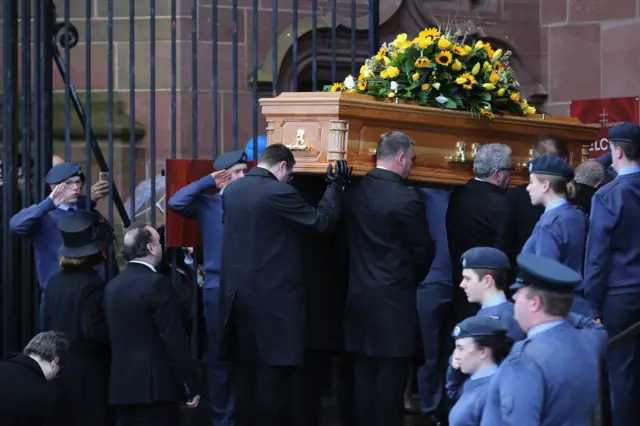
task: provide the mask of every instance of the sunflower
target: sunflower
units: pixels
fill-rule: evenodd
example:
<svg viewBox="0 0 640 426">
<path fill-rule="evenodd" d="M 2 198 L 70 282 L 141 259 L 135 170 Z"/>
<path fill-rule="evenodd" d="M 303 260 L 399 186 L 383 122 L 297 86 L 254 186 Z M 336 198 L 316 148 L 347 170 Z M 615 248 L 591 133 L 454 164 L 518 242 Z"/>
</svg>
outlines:
<svg viewBox="0 0 640 426">
<path fill-rule="evenodd" d="M 425 49 L 430 45 L 431 45 L 433 40 L 430 38 L 418 37 L 413 40 L 413 44 L 421 49 Z"/>
<path fill-rule="evenodd" d="M 415 62 L 415 66 L 418 68 L 424 68 L 428 67 L 431 62 L 428 58 L 422 57 L 418 58 L 417 58 Z"/>
<path fill-rule="evenodd" d="M 345 90 L 345 86 L 343 83 L 337 82 L 339 83 L 334 83 L 331 88 L 331 92 L 341 92 Z"/>
<path fill-rule="evenodd" d="M 443 66 L 449 66 L 452 62 L 452 56 L 451 52 L 447 51 L 444 51 L 437 54 L 435 60 L 437 63 Z"/>
<path fill-rule="evenodd" d="M 473 75 L 468 73 L 463 73 L 459 78 L 460 83 L 464 89 L 471 90 L 473 86 L 474 85 L 478 83 Z"/>
<path fill-rule="evenodd" d="M 503 72 L 504 68 L 501 62 L 495 62 L 493 65 L 493 69 L 497 72 Z"/>
<path fill-rule="evenodd" d="M 490 119 L 491 119 L 495 118 L 495 114 L 494 114 L 490 111 L 486 109 L 482 109 L 479 111 L 480 115 L 484 116 Z"/>
<path fill-rule="evenodd" d="M 363 79 L 358 81 L 357 86 L 358 90 L 363 91 L 365 91 L 367 86 L 367 81 Z"/>
<path fill-rule="evenodd" d="M 487 53 L 490 59 L 491 58 L 492 58 L 495 52 L 490 43 L 484 43 L 482 47 Z"/>
<path fill-rule="evenodd" d="M 494 71 L 492 71 L 490 75 L 489 80 L 491 83 L 491 84 L 495 85 L 499 82 L 500 78 L 498 74 Z"/>
<path fill-rule="evenodd" d="M 382 49 L 381 47 L 376 55 L 376 60 L 378 61 L 382 61 L 385 56 L 386 58 L 387 52 L 387 50 L 383 47 Z"/>
<path fill-rule="evenodd" d="M 432 40 L 436 38 L 440 35 L 440 33 L 438 29 L 434 27 L 430 28 L 426 28 L 422 31 L 419 33 L 419 37 L 427 38 L 431 36 Z"/>
<path fill-rule="evenodd" d="M 467 56 L 468 54 L 467 50 L 464 47 L 455 45 L 457 46 L 453 46 L 452 50 L 454 54 L 458 55 L 459 56 Z"/>
</svg>

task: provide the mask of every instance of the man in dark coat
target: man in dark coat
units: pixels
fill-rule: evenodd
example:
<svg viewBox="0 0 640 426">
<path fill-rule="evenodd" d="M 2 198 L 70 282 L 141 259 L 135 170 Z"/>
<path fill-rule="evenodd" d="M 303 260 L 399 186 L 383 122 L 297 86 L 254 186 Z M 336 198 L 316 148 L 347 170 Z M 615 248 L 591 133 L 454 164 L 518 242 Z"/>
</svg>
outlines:
<svg viewBox="0 0 640 426">
<path fill-rule="evenodd" d="M 510 182 L 513 170 L 511 155 L 511 150 L 507 145 L 494 143 L 484 145 L 478 150 L 474 159 L 473 172 L 476 177 L 453 191 L 450 197 L 446 220 L 447 233 L 452 271 L 454 318 L 456 324 L 476 314 L 479 307 L 468 302 L 465 292 L 459 286 L 462 279 L 461 256 L 469 249 L 482 246 L 494 246 L 499 228 L 504 218 L 505 211 L 504 204 L 504 193 Z"/>
<path fill-rule="evenodd" d="M 23 353 L 8 361 L 0 363 L 0 421 L 3 426 L 45 426 L 64 425 L 59 421 L 58 412 L 60 406 L 61 396 L 57 389 L 50 380 L 56 376 L 67 355 L 68 342 L 62 333 L 49 331 L 36 335 L 26 346 Z"/>
<path fill-rule="evenodd" d="M 354 406 L 356 426 L 402 426 L 404 412 L 403 397 L 410 366 L 411 358 L 415 355 L 418 319 L 417 310 L 417 287 L 427 274 L 435 254 L 435 246 L 429 230 L 424 202 L 417 190 L 406 185 L 406 180 L 414 162 L 415 156 L 412 139 L 400 132 L 391 131 L 383 135 L 377 146 L 377 166 L 345 192 L 345 218 L 349 257 L 349 286 L 346 305 L 345 332 L 346 351 L 354 353 Z"/>
<path fill-rule="evenodd" d="M 305 302 L 304 250 L 305 234 L 312 233 L 320 234 L 331 230 L 339 217 L 340 193 L 348 177 L 346 162 L 337 162 L 335 175 L 330 165 L 327 175 L 328 185 L 324 196 L 316 208 L 309 205 L 292 186 L 286 183 L 290 178 L 295 162 L 293 154 L 285 145 L 275 144 L 266 148 L 261 155 L 257 166 L 242 179 L 233 182 L 227 186 L 223 196 L 223 230 L 221 279 L 220 283 L 223 331 L 220 349 L 232 363 L 232 375 L 234 382 L 236 426 L 255 425 L 260 424 L 266 426 L 287 424 L 290 417 L 293 379 L 296 366 L 301 364 L 304 358 L 306 321 Z"/>
<path fill-rule="evenodd" d="M 593 196 L 599 188 L 605 184 L 607 179 L 607 173 L 604 165 L 593 158 L 582 163 L 576 167 L 574 180 L 571 184 L 571 190 L 569 196 L 569 201 L 573 204 L 579 206 L 589 216 L 591 207 L 591 201 Z"/>
<path fill-rule="evenodd" d="M 515 271 L 517 271 L 517 264 L 516 259 L 544 211 L 544 205 L 532 205 L 529 194 L 526 189 L 528 184 L 524 183 L 508 190 L 505 197 L 505 216 L 501 223 L 500 231 L 494 245 L 508 255 L 513 271 L 510 278 L 515 280 Z M 533 158 L 543 155 L 556 155 L 566 159 L 570 158 L 566 142 L 559 137 L 547 135 L 536 138 L 533 145 Z M 488 246 L 494 246 L 493 242 Z"/>
<path fill-rule="evenodd" d="M 196 363 L 192 358 L 182 322 L 180 306 L 170 279 L 155 270 L 163 256 L 157 231 L 151 227 L 134 223 L 123 235 L 122 255 L 129 263 L 126 270 L 108 283 L 104 296 L 104 308 L 111 346 L 111 370 L 109 382 L 109 403 L 115 406 L 118 426 L 174 426 L 180 424 L 180 402 L 186 402 L 189 407 L 196 407 L 200 398 L 197 391 Z"/>
</svg>

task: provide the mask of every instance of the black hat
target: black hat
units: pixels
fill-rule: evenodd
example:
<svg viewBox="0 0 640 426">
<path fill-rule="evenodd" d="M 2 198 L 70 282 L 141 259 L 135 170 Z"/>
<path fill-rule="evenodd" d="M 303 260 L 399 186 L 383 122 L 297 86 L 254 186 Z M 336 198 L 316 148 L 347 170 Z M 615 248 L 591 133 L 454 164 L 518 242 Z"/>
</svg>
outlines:
<svg viewBox="0 0 640 426">
<path fill-rule="evenodd" d="M 537 157 L 529 162 L 529 169 L 530 173 L 537 174 L 553 175 L 563 177 L 569 179 L 573 179 L 574 175 L 574 172 L 570 164 L 564 159 L 555 155 L 543 155 L 538 157 Z"/>
<path fill-rule="evenodd" d="M 74 176 L 80 176 L 81 178 L 84 176 L 81 168 L 78 164 L 70 162 L 66 162 L 57 165 L 53 167 L 47 174 L 45 178 L 45 183 L 54 185 L 58 184 Z"/>
<path fill-rule="evenodd" d="M 475 247 L 465 252 L 461 257 L 461 264 L 463 269 L 493 269 L 509 271 L 511 268 L 509 260 L 505 253 L 498 249 L 490 247 Z"/>
<path fill-rule="evenodd" d="M 523 253 L 518 256 L 517 261 L 519 269 L 517 278 L 515 283 L 510 286 L 510 289 L 515 290 L 527 286 L 537 288 L 541 290 L 557 293 L 570 293 L 582 282 L 582 276 L 572 269 L 558 262 L 530 253 Z"/>
<path fill-rule="evenodd" d="M 79 211 L 60 220 L 59 227 L 62 234 L 63 243 L 58 252 L 60 256 L 71 258 L 75 258 L 84 257 L 104 251 L 107 240 L 108 230 L 108 226 L 100 214 L 96 212 Z"/>
<path fill-rule="evenodd" d="M 243 151 L 231 151 L 223 154 L 215 160 L 214 165 L 214 169 L 217 171 L 227 169 L 239 163 L 245 163 L 247 156 Z"/>
<path fill-rule="evenodd" d="M 474 316 L 466 319 L 459 323 L 453 330 L 452 335 L 455 339 L 470 337 L 496 335 L 506 335 L 508 330 L 503 326 L 499 320 L 489 316 Z"/>
<path fill-rule="evenodd" d="M 640 146 L 640 126 L 636 125 L 632 123 L 624 122 L 626 123 L 621 123 L 609 129 L 609 141 L 612 143 L 627 143 L 636 145 Z"/>
</svg>

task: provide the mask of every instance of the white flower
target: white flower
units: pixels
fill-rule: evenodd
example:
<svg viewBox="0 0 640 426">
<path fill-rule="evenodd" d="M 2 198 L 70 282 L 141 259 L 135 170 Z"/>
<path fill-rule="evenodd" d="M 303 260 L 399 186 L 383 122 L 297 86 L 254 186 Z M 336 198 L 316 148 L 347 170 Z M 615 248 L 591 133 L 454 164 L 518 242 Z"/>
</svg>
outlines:
<svg viewBox="0 0 640 426">
<path fill-rule="evenodd" d="M 390 84 L 390 89 L 396 93 L 397 93 L 398 89 L 398 83 L 394 81 L 393 80 Z"/>
<path fill-rule="evenodd" d="M 344 83 L 345 87 L 350 90 L 354 88 L 356 84 L 353 77 L 350 75 L 349 75 L 345 78 Z"/>
<path fill-rule="evenodd" d="M 441 95 L 436 98 L 436 100 L 439 104 L 443 104 L 447 102 L 449 99 L 441 94 Z"/>
</svg>

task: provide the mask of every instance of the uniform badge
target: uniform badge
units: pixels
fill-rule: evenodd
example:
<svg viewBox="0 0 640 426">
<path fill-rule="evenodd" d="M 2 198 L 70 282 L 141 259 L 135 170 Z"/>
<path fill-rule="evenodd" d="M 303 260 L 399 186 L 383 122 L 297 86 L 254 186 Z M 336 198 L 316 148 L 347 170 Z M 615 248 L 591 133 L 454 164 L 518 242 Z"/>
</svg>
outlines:
<svg viewBox="0 0 640 426">
<path fill-rule="evenodd" d="M 500 320 L 500 316 L 495 315 L 491 315 L 490 318 L 497 320 Z"/>
<path fill-rule="evenodd" d="M 530 173 L 531 172 L 533 171 L 533 163 L 531 162 L 529 162 L 528 168 Z"/>
<path fill-rule="evenodd" d="M 463 258 L 462 261 L 462 267 L 465 268 L 466 268 L 466 263 L 467 265 L 466 258 Z"/>
<path fill-rule="evenodd" d="M 453 337 L 457 337 L 460 333 L 461 330 L 460 330 L 459 326 L 456 326 L 453 330 L 453 334 L 452 332 Z"/>
</svg>

